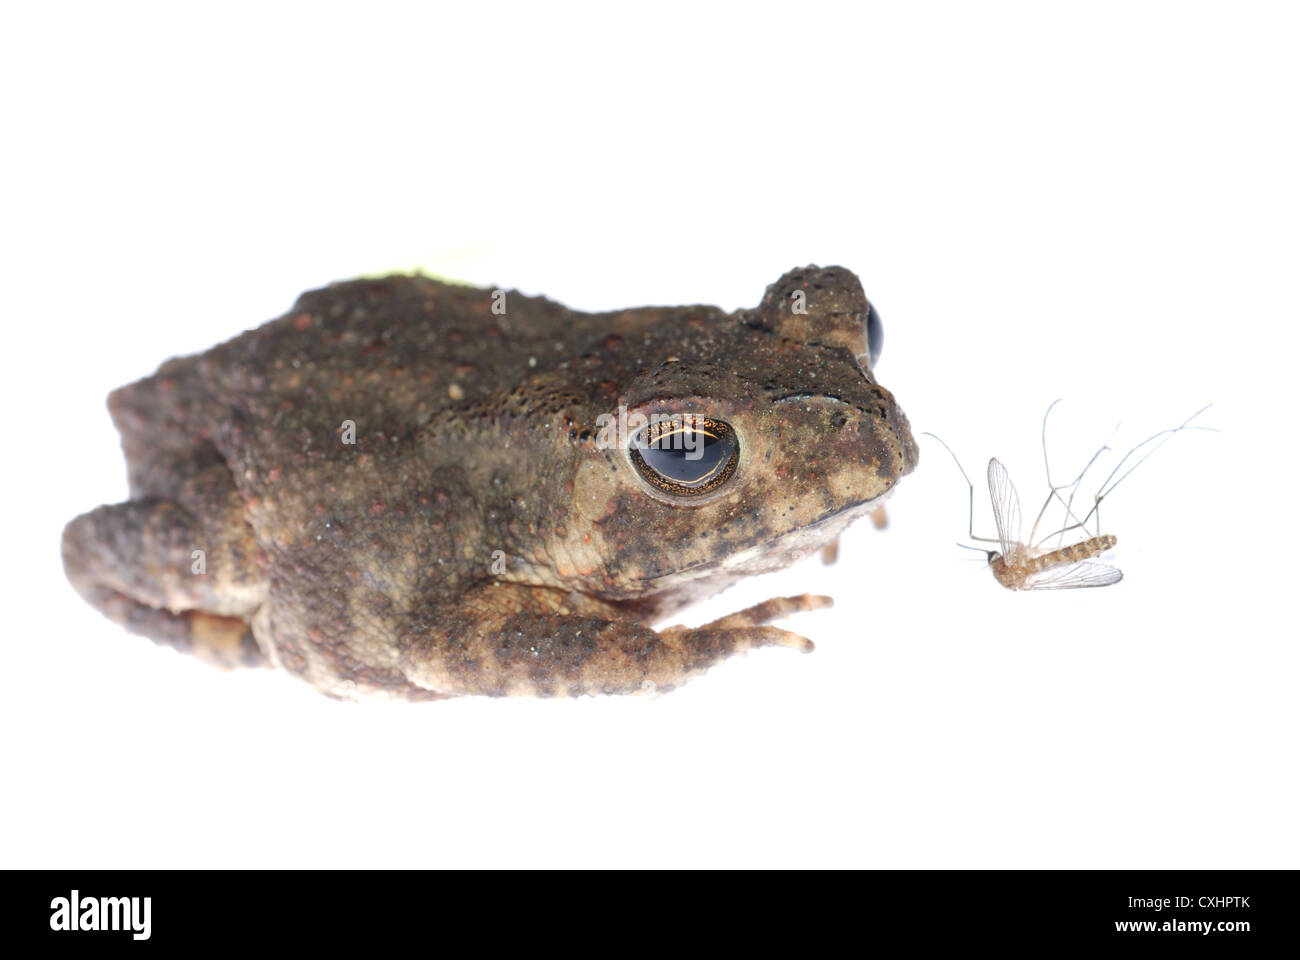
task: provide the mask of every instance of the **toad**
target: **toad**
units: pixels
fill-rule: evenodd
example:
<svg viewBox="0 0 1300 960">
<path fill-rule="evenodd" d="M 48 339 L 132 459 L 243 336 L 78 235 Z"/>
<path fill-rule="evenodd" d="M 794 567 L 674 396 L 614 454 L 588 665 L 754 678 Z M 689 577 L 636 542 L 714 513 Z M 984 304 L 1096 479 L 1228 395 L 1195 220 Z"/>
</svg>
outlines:
<svg viewBox="0 0 1300 960">
<path fill-rule="evenodd" d="M 223 666 L 279 666 L 335 698 L 435 699 L 461 695 L 572 696 L 670 690 L 732 655 L 769 644 L 810 651 L 810 641 L 769 621 L 831 602 L 820 596 L 779 597 L 695 628 L 651 625 L 746 576 L 777 569 L 833 542 L 850 523 L 876 509 L 918 461 L 906 416 L 871 372 L 883 339 L 880 319 L 850 270 L 810 266 L 784 274 L 754 308 L 728 312 L 712 306 L 645 307 L 589 314 L 519 292 L 458 286 L 417 275 L 349 281 L 304 294 L 288 313 L 201 354 L 170 360 L 153 375 L 112 392 L 107 402 L 128 462 L 130 499 L 78 516 L 63 531 L 63 561 L 70 582 L 89 603 L 132 632 Z"/>
</svg>

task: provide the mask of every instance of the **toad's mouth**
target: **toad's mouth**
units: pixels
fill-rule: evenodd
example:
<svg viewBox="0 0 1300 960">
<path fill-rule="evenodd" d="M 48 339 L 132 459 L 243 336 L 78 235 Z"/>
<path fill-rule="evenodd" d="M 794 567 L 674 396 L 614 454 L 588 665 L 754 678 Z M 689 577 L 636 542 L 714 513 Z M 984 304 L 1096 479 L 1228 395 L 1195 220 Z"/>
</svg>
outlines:
<svg viewBox="0 0 1300 960">
<path fill-rule="evenodd" d="M 816 552 L 835 539 L 855 521 L 877 509 L 893 494 L 894 485 L 879 496 L 832 511 L 806 525 L 723 557 L 689 564 L 667 573 L 639 579 L 639 596 L 647 596 L 664 591 L 688 590 L 692 594 L 707 596 L 744 577 L 780 570 Z"/>
</svg>

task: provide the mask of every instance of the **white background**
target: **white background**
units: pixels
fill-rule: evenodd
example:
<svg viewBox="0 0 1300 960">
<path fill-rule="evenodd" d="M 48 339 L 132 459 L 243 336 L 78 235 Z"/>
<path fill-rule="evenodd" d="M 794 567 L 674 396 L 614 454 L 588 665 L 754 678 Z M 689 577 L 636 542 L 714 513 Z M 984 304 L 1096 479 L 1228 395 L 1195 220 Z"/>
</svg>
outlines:
<svg viewBox="0 0 1300 960">
<path fill-rule="evenodd" d="M 1255 3 L 956 3 L 714 8 L 706 4 L 446 9 L 369 4 L 335 7 L 42 6 L 8 10 L 0 34 L 5 501 L 0 851 L 3 866 L 827 865 L 893 867 L 1299 867 L 1293 397 L 1300 242 L 1297 23 L 1293 5 Z M 941 433 L 978 478 L 989 455 L 1004 459 L 1028 504 L 1044 491 L 1038 430 L 1044 407 L 1059 396 L 1049 447 L 1063 475 L 1112 432 L 1120 449 L 1212 402 L 1203 421 L 1220 432 L 1181 434 L 1120 488 L 1103 513 L 1126 580 L 1106 590 L 1012 595 L 953 543 L 966 532 L 966 490 L 948 457 L 924 439 L 921 466 L 890 503 L 891 529 L 853 528 L 835 568 L 812 561 L 727 592 L 688 614 L 697 623 L 772 595 L 827 591 L 838 607 L 788 621 L 819 644 L 815 655 L 765 649 L 661 698 L 348 706 L 271 671 L 224 675 L 119 630 L 78 599 L 61 575 L 58 532 L 75 513 L 126 497 L 124 469 L 103 401 L 108 390 L 283 312 L 301 290 L 360 273 L 420 266 L 472 282 L 516 287 L 586 309 L 698 302 L 750 306 L 784 270 L 815 261 L 856 270 L 887 326 L 880 377 L 918 429 Z"/>
</svg>

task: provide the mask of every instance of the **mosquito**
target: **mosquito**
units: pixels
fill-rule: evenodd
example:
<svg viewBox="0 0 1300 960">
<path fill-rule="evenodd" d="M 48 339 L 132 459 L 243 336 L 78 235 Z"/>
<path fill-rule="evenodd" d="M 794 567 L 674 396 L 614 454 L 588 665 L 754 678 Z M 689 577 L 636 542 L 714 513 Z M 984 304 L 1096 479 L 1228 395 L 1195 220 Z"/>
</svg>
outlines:
<svg viewBox="0 0 1300 960">
<path fill-rule="evenodd" d="M 968 485 L 970 506 L 968 533 L 971 540 L 998 544 L 998 551 L 958 544 L 985 553 L 988 565 L 998 583 L 1011 590 L 1054 590 L 1103 587 L 1119 582 L 1123 575 L 1119 568 L 1094 560 L 1117 545 L 1116 535 L 1100 533 L 1100 504 L 1130 474 L 1174 435 L 1186 429 L 1212 429 L 1191 424 L 1210 406 L 1203 407 L 1177 427 L 1162 430 L 1136 445 L 1122 457 L 1093 497 L 1093 505 L 1081 519 L 1075 514 L 1074 501 L 1084 477 L 1110 446 L 1102 445 L 1070 483 L 1053 485 L 1046 443 L 1047 419 L 1059 399 L 1048 406 L 1043 418 L 1042 435 L 1045 467 L 1049 490 L 1026 541 L 1021 541 L 1022 517 L 1019 496 L 1004 465 L 994 457 L 988 463 L 987 480 L 997 534 L 996 538 L 977 536 L 973 531 L 974 486 L 954 452 L 940 437 L 927 432 L 949 452 Z M 1054 500 L 1064 508 L 1063 526 L 1040 538 L 1037 533 Z M 1081 530 L 1084 539 L 1066 545 L 1066 534 Z M 1096 533 L 1089 535 L 1087 524 L 1095 518 Z M 1126 464 L 1145 449 L 1141 456 L 1124 470 Z"/>
</svg>

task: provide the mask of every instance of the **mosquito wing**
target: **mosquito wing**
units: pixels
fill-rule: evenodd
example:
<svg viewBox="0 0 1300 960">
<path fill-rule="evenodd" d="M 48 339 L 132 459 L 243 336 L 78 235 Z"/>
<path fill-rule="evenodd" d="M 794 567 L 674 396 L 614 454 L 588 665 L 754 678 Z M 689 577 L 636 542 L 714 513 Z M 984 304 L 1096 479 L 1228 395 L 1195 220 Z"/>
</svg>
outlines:
<svg viewBox="0 0 1300 960">
<path fill-rule="evenodd" d="M 1006 469 L 996 458 L 991 458 L 988 465 L 988 482 L 990 497 L 1002 553 L 1004 557 L 1011 555 L 1012 549 L 1020 545 L 1021 527 L 1021 513 L 1018 495 Z"/>
<path fill-rule="evenodd" d="M 1030 590 L 1057 590 L 1102 587 L 1119 582 L 1123 575 L 1119 569 L 1109 565 L 1093 561 L 1083 561 L 1052 568 L 1031 576 L 1023 589 Z"/>
</svg>

